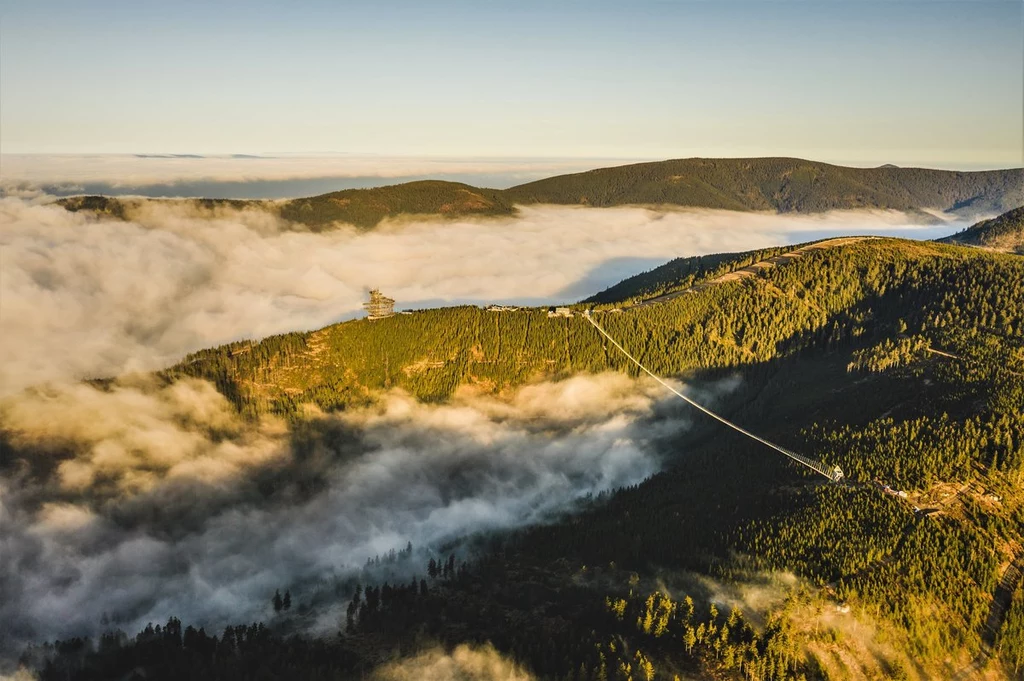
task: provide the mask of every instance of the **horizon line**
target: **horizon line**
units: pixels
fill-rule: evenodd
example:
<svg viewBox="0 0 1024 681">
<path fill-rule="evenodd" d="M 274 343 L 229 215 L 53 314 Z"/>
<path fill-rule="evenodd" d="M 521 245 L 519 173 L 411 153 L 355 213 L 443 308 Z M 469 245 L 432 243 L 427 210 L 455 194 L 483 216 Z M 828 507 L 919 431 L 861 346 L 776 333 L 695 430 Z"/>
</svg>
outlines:
<svg viewBox="0 0 1024 681">
<path fill-rule="evenodd" d="M 637 156 L 579 155 L 524 156 L 495 154 L 465 155 L 425 154 L 421 153 L 400 154 L 367 152 L 319 151 L 207 152 L 128 151 L 114 152 L 8 152 L 0 151 L 0 157 L 101 158 L 131 158 L 141 160 L 205 160 L 267 161 L 293 159 L 336 158 L 395 160 L 399 159 L 444 161 L 543 162 L 601 161 L 622 163 L 617 165 L 627 165 L 692 160 L 751 160 L 782 159 L 797 160 L 849 168 L 870 169 L 892 166 L 902 169 L 936 170 L 958 172 L 979 172 L 1024 169 L 1024 158 L 1015 163 L 977 161 L 973 162 L 938 162 L 932 165 L 925 165 L 918 162 L 900 163 L 881 161 L 824 160 L 803 156 L 779 154 L 751 155 L 734 155 Z M 587 170 L 594 170 L 612 166 L 597 166 Z M 258 177 L 248 181 L 261 181 Z M 329 173 L 322 177 L 332 177 Z"/>
</svg>

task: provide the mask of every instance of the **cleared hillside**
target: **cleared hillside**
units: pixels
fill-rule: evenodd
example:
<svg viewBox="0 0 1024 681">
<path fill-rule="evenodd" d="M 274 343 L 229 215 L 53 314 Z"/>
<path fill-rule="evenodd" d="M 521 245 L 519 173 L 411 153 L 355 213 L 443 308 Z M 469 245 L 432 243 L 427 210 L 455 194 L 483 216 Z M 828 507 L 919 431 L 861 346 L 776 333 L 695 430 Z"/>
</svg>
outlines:
<svg viewBox="0 0 1024 681">
<path fill-rule="evenodd" d="M 951 243 L 978 246 L 1008 252 L 1024 254 L 1024 206 L 1002 213 L 994 218 L 982 221 L 958 233 L 940 240 L 945 243 Z"/>
</svg>

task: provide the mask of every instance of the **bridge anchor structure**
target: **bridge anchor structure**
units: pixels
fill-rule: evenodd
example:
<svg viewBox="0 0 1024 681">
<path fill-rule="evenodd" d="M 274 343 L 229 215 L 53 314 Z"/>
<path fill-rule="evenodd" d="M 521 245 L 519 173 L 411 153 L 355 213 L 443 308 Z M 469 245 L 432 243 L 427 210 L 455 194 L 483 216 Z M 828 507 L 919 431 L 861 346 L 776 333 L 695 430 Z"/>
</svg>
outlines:
<svg viewBox="0 0 1024 681">
<path fill-rule="evenodd" d="M 603 336 L 635 365 L 675 395 L 700 411 L 738 432 L 784 455 L 790 459 L 806 467 L 834 483 L 838 483 L 844 479 L 844 473 L 838 465 L 829 465 L 811 458 L 798 454 L 771 442 L 747 430 L 705 407 L 674 388 L 667 382 L 646 367 L 611 336 L 596 322 L 587 309 L 582 316 Z"/>
</svg>

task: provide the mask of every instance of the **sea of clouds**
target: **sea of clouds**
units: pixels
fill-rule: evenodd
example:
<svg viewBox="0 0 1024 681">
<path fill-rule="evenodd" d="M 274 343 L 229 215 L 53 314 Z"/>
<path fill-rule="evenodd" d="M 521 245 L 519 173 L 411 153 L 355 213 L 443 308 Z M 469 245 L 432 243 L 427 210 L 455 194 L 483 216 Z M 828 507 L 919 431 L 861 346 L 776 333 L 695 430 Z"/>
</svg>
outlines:
<svg viewBox="0 0 1024 681">
<path fill-rule="evenodd" d="M 459 537 L 547 520 L 587 495 L 639 482 L 661 468 L 660 443 L 686 427 L 678 412 L 659 406 L 658 386 L 613 373 L 528 386 L 503 399 L 462 391 L 447 405 L 425 405 L 399 392 L 387 393 L 377 406 L 336 415 L 318 415 L 294 431 L 274 419 L 245 423 L 208 383 L 188 380 L 165 387 L 137 377 L 103 391 L 82 384 L 53 386 L 0 402 L 0 418 L 9 447 L 18 457 L 0 468 L 0 640 L 9 645 L 45 638 L 95 633 L 108 624 L 131 631 L 173 615 L 212 627 L 271 617 L 270 597 L 276 589 L 293 588 L 298 602 L 307 602 L 329 580 L 357 573 L 368 559 L 411 544 L 418 548 L 415 569 L 421 573 L 430 552 Z M 321 624 L 326 630 L 337 626 L 337 616 Z"/>
<path fill-rule="evenodd" d="M 187 197 L 269 199 L 309 196 L 351 188 L 362 188 L 415 180 L 436 179 L 469 183 L 478 186 L 504 188 L 558 174 L 623 163 L 624 159 L 580 158 L 565 159 L 393 157 L 379 155 L 278 153 L 272 154 L 199 155 L 195 154 L 4 154 L 0 159 L 3 181 L 0 193 L 44 192 L 59 196 L 79 194 L 132 195 L 152 197 Z"/>
<path fill-rule="evenodd" d="M 465 303 L 552 304 L 579 300 L 638 272 L 679 256 L 744 250 L 840 234 L 876 233 L 921 236 L 955 231 L 956 225 L 920 226 L 898 213 L 843 212 L 811 216 L 735 213 L 724 211 L 662 211 L 640 208 L 523 207 L 517 217 L 481 220 L 387 222 L 367 233 L 344 227 L 317 234 L 294 229 L 263 210 L 199 212 L 184 207 L 154 205 L 137 212 L 132 221 L 100 220 L 83 213 L 70 213 L 44 199 L 0 198 L 0 330 L 5 340 L 5 356 L 0 362 L 0 395 L 45 381 L 114 375 L 166 366 L 191 351 L 239 339 L 317 328 L 359 315 L 368 288 L 378 287 L 397 300 L 397 308 L 420 308 Z"/>
<path fill-rule="evenodd" d="M 352 574 L 370 557 L 413 543 L 420 558 L 465 535 L 544 521 L 596 492 L 638 482 L 663 467 L 663 452 L 687 423 L 678 408 L 664 404 L 657 386 L 610 373 L 526 386 L 502 398 L 462 391 L 447 405 L 424 405 L 399 392 L 387 393 L 374 407 L 337 414 L 314 414 L 298 429 L 277 420 L 242 421 L 212 385 L 198 380 L 162 385 L 142 376 L 125 377 L 103 390 L 79 382 L 81 378 L 125 375 L 166 366 L 193 350 L 238 339 L 318 327 L 357 315 L 369 287 L 380 287 L 404 308 L 494 302 L 545 304 L 577 300 L 674 257 L 750 249 L 840 234 L 932 235 L 936 228 L 917 226 L 898 213 L 841 213 L 801 216 L 625 208 L 527 207 L 516 217 L 479 220 L 399 220 L 363 232 L 344 226 L 314 235 L 257 210 L 198 214 L 184 207 L 150 206 L 126 222 L 70 213 L 37 196 L 0 198 L 0 424 L 5 447 L 0 465 L 0 640 L 7 655 L 28 641 L 93 633 L 112 625 L 128 630 L 173 616 L 212 627 L 267 617 L 274 589 L 293 588 L 300 603 L 325 582 Z M 478 664 L 468 652 L 463 659 L 426 657 L 415 663 L 431 669 Z M 328 612 L 317 625 L 327 630 L 336 623 Z"/>
</svg>

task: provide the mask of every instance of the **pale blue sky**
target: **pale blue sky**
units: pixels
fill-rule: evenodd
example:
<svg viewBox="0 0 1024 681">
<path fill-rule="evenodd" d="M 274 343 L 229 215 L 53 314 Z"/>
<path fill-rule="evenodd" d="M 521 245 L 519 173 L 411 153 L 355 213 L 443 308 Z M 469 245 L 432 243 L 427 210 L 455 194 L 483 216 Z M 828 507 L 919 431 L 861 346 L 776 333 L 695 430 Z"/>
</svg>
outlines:
<svg viewBox="0 0 1024 681">
<path fill-rule="evenodd" d="M 205 153 L 340 152 L 404 155 L 645 158 L 790 155 L 864 166 L 886 162 L 964 168 L 1021 165 L 1024 145 L 1024 31 L 1021 0 L 900 1 L 536 2 L 195 2 L 5 0 L 0 19 L 0 147 L 4 153 Z"/>
</svg>

